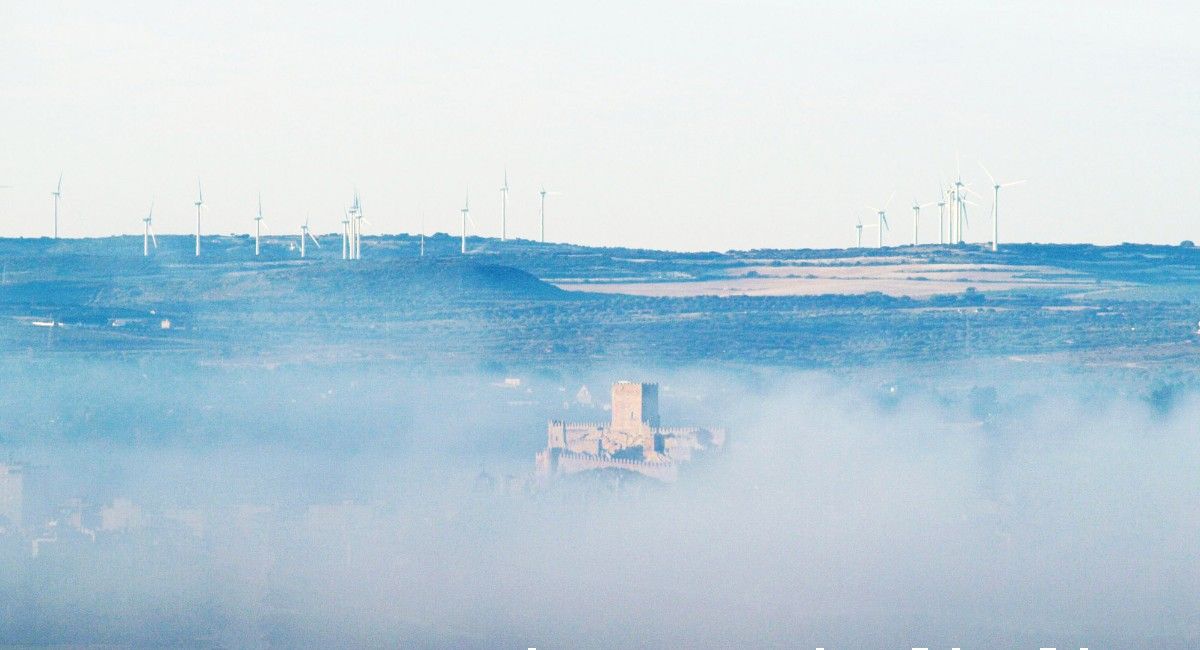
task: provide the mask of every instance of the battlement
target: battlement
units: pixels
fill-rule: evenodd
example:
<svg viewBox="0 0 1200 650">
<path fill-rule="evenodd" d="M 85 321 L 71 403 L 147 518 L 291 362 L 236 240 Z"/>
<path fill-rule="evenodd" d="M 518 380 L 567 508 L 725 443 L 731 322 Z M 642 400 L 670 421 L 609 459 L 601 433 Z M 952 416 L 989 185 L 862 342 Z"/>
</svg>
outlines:
<svg viewBox="0 0 1200 650">
<path fill-rule="evenodd" d="M 549 425 L 553 427 L 561 427 L 565 426 L 569 429 L 605 429 L 610 427 L 610 423 L 606 422 L 570 422 L 562 420 L 550 420 Z"/>
<path fill-rule="evenodd" d="M 622 469 L 634 472 L 665 482 L 674 482 L 678 477 L 678 469 L 676 464 L 672 462 L 633 460 L 604 457 L 555 449 L 537 453 L 538 474 L 544 477 L 553 477 L 573 474 L 591 470 L 606 469 Z"/>
</svg>

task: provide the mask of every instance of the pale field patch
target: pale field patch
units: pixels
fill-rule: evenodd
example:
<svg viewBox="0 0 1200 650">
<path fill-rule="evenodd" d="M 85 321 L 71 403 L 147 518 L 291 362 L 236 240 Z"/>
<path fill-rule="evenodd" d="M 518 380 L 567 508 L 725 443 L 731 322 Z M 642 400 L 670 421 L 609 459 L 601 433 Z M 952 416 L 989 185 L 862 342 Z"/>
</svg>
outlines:
<svg viewBox="0 0 1200 650">
<path fill-rule="evenodd" d="M 661 297 L 730 296 L 808 296 L 838 294 L 855 295 L 877 292 L 888 295 L 927 298 L 935 295 L 961 293 L 972 287 L 978 291 L 1005 291 L 1017 289 L 1095 287 L 1095 281 L 1063 269 L 1044 266 L 1011 266 L 988 264 L 927 264 L 908 262 L 895 264 L 833 265 L 759 265 L 733 268 L 727 271 L 727 277 L 689 281 L 568 282 L 557 283 L 565 290 Z"/>
</svg>

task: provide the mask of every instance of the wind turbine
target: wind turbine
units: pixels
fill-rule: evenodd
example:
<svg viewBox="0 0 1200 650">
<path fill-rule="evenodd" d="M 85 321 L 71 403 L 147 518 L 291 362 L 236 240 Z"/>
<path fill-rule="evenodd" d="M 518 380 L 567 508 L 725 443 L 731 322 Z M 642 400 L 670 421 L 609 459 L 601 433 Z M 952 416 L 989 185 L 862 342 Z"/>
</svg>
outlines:
<svg viewBox="0 0 1200 650">
<path fill-rule="evenodd" d="M 365 219 L 360 209 L 356 216 L 357 223 L 356 232 L 357 241 L 355 247 L 356 255 L 356 259 L 361 259 L 361 250 L 363 225 L 372 225 L 370 221 Z"/>
<path fill-rule="evenodd" d="M 501 225 L 501 240 L 502 242 L 506 241 L 506 223 L 507 201 L 509 191 L 509 187 L 507 179 L 507 172 L 505 169 L 504 174 L 504 181 L 500 191 L 502 202 Z"/>
<path fill-rule="evenodd" d="M 998 248 L 998 201 L 999 189 L 1028 182 L 1025 179 L 1003 183 L 998 183 L 982 163 L 979 164 L 992 183 L 994 192 L 992 211 L 993 227 L 992 252 L 996 252 Z"/>
<path fill-rule="evenodd" d="M 540 213 L 541 233 L 540 242 L 545 244 L 545 200 L 548 195 L 557 195 L 561 193 L 557 192 L 548 192 L 543 185 L 539 191 L 540 197 Z"/>
<path fill-rule="evenodd" d="M 261 192 L 258 197 L 258 212 L 255 218 L 255 256 L 259 256 L 260 252 L 260 246 L 261 230 L 263 219 L 262 211 Z"/>
<path fill-rule="evenodd" d="M 964 240 L 964 228 L 969 225 L 966 205 L 977 205 L 967 199 L 967 192 L 980 196 L 962 181 L 961 166 L 956 153 L 956 161 L 957 171 L 953 187 L 951 223 L 951 233 L 950 239 L 952 244 L 962 244 Z"/>
<path fill-rule="evenodd" d="M 349 259 L 349 245 L 350 223 L 351 223 L 348 212 L 344 208 L 344 214 L 343 219 L 341 222 L 343 226 L 342 241 L 342 259 L 345 260 Z"/>
<path fill-rule="evenodd" d="M 362 225 L 365 220 L 362 213 L 361 205 L 357 189 L 354 192 L 353 204 L 351 208 L 352 217 L 354 221 L 352 231 L 353 236 L 352 240 L 353 259 L 361 259 L 361 239 Z"/>
<path fill-rule="evenodd" d="M 420 251 L 419 256 L 424 258 L 425 252 L 425 218 L 422 212 L 421 219 L 420 244 Z"/>
<path fill-rule="evenodd" d="M 939 180 L 939 199 L 937 203 L 939 210 L 939 245 L 944 245 L 945 241 L 946 201 L 947 191 Z"/>
<path fill-rule="evenodd" d="M 861 249 L 862 245 L 862 233 L 864 225 L 863 225 L 861 216 L 857 217 L 856 232 L 856 247 Z"/>
<path fill-rule="evenodd" d="M 315 245 L 319 248 L 321 247 L 320 242 L 309 232 L 309 219 L 306 215 L 306 219 L 301 228 L 300 245 L 300 255 L 302 258 L 306 257 L 306 237 L 312 240 Z"/>
<path fill-rule="evenodd" d="M 965 228 L 969 226 L 968 210 L 967 206 L 977 206 L 977 204 L 967 198 L 967 194 L 969 193 L 981 198 L 979 194 L 971 189 L 968 185 L 959 180 L 956 187 L 957 218 L 958 222 L 957 229 L 958 238 L 957 243 L 962 244 L 965 240 L 964 234 Z"/>
<path fill-rule="evenodd" d="M 464 207 L 461 210 L 462 215 L 461 234 L 460 253 L 466 255 L 466 233 L 467 223 L 469 216 L 469 187 L 465 197 Z"/>
<path fill-rule="evenodd" d="M 886 212 L 887 207 L 894 196 L 895 192 L 893 192 L 883 206 L 883 208 L 876 208 L 870 207 L 868 208 L 876 212 L 879 218 L 878 225 L 879 230 L 878 235 L 878 248 L 883 248 L 883 234 L 885 229 L 891 230 L 887 221 Z"/>
<path fill-rule="evenodd" d="M 920 204 L 915 198 L 913 204 L 914 215 L 913 246 L 917 246 L 919 242 L 919 225 L 920 211 L 922 208 L 934 205 L 934 202 Z"/>
<path fill-rule="evenodd" d="M 143 256 L 148 258 L 151 241 L 156 250 L 157 242 L 152 227 L 152 218 L 154 203 L 153 199 L 147 216 L 143 218 L 144 226 Z"/>
<path fill-rule="evenodd" d="M 545 201 L 547 194 L 544 184 L 540 189 L 540 242 L 545 244 Z"/>
<path fill-rule="evenodd" d="M 53 234 L 54 239 L 58 239 L 58 222 L 59 202 L 62 195 L 61 189 L 62 181 L 62 174 L 61 171 L 56 188 L 52 193 L 54 200 Z"/>
<path fill-rule="evenodd" d="M 195 256 L 199 258 L 201 251 L 201 211 L 203 203 L 202 191 L 202 187 L 198 178 L 198 197 L 194 204 L 196 208 L 196 222 L 195 245 Z"/>
<path fill-rule="evenodd" d="M 964 222 L 964 218 L 963 201 L 965 192 L 963 191 L 964 185 L 961 180 L 961 176 L 957 176 L 953 186 L 952 218 L 951 223 L 951 243 L 954 244 L 962 243 L 962 230 Z"/>
</svg>

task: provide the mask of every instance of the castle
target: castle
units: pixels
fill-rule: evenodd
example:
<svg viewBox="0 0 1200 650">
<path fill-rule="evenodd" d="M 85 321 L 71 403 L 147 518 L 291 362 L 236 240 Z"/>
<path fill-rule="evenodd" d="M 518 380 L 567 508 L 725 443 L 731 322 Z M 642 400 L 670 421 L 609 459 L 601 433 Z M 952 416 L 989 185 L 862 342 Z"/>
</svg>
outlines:
<svg viewBox="0 0 1200 650">
<path fill-rule="evenodd" d="M 612 468 L 627 470 L 666 482 L 675 481 L 679 464 L 691 460 L 694 454 L 724 447 L 726 437 L 724 430 L 693 427 L 662 427 L 659 418 L 659 385 L 620 381 L 612 385 L 611 423 L 570 423 L 563 421 L 551 421 L 548 425 L 546 449 L 536 454 L 536 475 L 543 480 L 590 470 Z"/>
</svg>

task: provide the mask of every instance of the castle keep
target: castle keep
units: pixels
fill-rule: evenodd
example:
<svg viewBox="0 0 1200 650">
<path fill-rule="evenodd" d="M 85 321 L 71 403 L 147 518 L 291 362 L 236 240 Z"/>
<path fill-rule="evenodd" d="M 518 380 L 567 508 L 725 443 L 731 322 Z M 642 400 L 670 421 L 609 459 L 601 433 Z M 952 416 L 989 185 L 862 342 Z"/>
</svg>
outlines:
<svg viewBox="0 0 1200 650">
<path fill-rule="evenodd" d="M 690 461 L 694 454 L 723 447 L 726 438 L 723 430 L 692 427 L 662 427 L 660 423 L 658 385 L 621 381 L 613 384 L 611 402 L 611 423 L 571 423 L 554 420 L 547 425 L 547 448 L 536 455 L 536 471 L 540 478 L 547 479 L 589 470 L 611 468 L 624 469 L 664 481 L 673 481 L 677 476 L 679 463 Z"/>
</svg>

